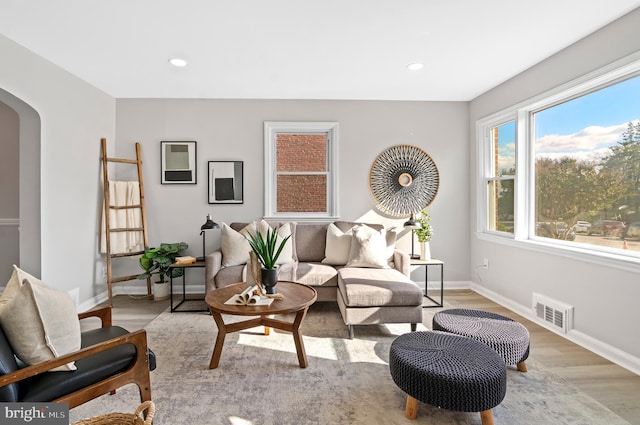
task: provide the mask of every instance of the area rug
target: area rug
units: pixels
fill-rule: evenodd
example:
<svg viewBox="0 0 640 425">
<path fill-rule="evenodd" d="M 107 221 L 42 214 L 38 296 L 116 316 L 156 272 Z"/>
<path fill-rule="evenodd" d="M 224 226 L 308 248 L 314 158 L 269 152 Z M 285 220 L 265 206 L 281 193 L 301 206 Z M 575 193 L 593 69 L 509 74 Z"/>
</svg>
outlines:
<svg viewBox="0 0 640 425">
<path fill-rule="evenodd" d="M 302 328 L 309 366 L 304 369 L 299 368 L 292 335 L 272 329 L 270 336 L 265 336 L 262 327 L 227 335 L 219 367 L 213 370 L 208 369 L 217 330 L 212 317 L 206 313 L 163 313 L 146 327 L 150 346 L 156 352 L 158 368 L 152 372 L 152 396 L 156 406 L 155 425 L 206 424 L 241 425 L 372 424 L 388 425 L 409 424 L 465 425 L 482 423 L 478 413 L 453 412 L 420 403 L 416 421 L 409 421 L 404 415 L 406 396 L 392 381 L 388 366 L 389 348 L 395 337 L 410 330 L 408 324 L 357 326 L 355 339 L 350 340 L 335 303 L 318 303 L 312 306 Z M 495 424 L 628 425 L 624 420 L 559 377 L 542 369 L 532 356 L 528 362 L 528 373 L 522 373 L 510 368 L 508 372 L 507 395 L 501 404 L 493 409 Z M 70 414 L 72 421 L 110 412 L 133 412 L 139 403 L 139 397 L 135 386 L 129 385 L 111 395 L 106 395 L 73 409 Z"/>
</svg>

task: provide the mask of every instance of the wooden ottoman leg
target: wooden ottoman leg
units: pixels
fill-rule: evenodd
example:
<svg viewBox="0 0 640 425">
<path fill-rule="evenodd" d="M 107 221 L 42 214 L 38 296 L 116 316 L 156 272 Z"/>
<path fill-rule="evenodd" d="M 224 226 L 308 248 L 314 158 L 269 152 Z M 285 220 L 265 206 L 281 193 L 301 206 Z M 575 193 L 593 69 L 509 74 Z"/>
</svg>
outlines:
<svg viewBox="0 0 640 425">
<path fill-rule="evenodd" d="M 527 368 L 525 363 L 524 361 L 517 363 L 517 370 L 521 372 L 525 373 L 527 372 Z"/>
<path fill-rule="evenodd" d="M 418 400 L 414 398 L 409 395 L 407 395 L 406 407 L 405 414 L 406 418 L 411 419 L 416 419 L 417 417 L 418 404 Z"/>
<path fill-rule="evenodd" d="M 492 410 L 487 410 L 480 412 L 481 420 L 482 425 L 494 425 Z"/>
</svg>

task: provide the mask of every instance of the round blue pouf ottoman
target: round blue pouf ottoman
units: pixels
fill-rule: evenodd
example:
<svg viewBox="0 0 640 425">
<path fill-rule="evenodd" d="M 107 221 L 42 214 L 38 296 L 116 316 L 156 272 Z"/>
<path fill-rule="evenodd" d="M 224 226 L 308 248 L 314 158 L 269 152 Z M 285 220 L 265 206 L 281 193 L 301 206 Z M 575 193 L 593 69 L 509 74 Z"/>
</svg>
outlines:
<svg viewBox="0 0 640 425">
<path fill-rule="evenodd" d="M 506 366 L 501 356 L 487 345 L 471 339 L 443 332 L 424 331 L 407 333 L 396 338 L 390 348 L 389 368 L 393 381 L 408 395 L 405 412 L 406 418 L 413 419 L 417 417 L 418 401 L 449 410 L 469 412 L 480 412 L 483 425 L 493 425 L 493 417 L 491 409 L 501 403 L 506 393 Z"/>
<path fill-rule="evenodd" d="M 451 333 L 471 338 L 486 344 L 499 353 L 507 365 L 517 365 L 517 369 L 522 372 L 527 372 L 525 361 L 529 357 L 530 343 L 529 333 L 525 326 L 511 319 L 498 314 L 479 310 L 465 309 L 447 309 L 435 314 L 432 321 L 432 329 Z"/>
</svg>

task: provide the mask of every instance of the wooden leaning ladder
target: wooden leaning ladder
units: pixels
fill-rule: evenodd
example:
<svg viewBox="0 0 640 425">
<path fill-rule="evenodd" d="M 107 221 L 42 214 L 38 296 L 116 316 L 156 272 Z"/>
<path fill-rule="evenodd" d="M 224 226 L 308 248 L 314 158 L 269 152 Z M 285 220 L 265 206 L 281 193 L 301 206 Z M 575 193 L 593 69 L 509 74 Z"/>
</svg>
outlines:
<svg viewBox="0 0 640 425">
<path fill-rule="evenodd" d="M 111 234 L 115 232 L 121 232 L 142 231 L 143 237 L 144 247 L 148 247 L 147 227 L 142 168 L 142 163 L 140 149 L 140 143 L 136 141 L 136 159 L 110 158 L 107 155 L 107 142 L 105 138 L 101 138 L 101 158 L 103 174 L 104 227 L 106 247 L 106 265 L 108 300 L 109 306 L 112 306 L 112 298 L 113 294 L 112 285 L 115 283 L 136 280 L 138 275 L 131 275 L 116 277 L 113 276 L 112 267 L 112 259 L 118 258 L 138 256 L 144 253 L 144 251 L 111 254 Z M 137 166 L 140 205 L 118 206 L 111 206 L 110 201 L 108 167 L 108 163 L 113 163 L 132 164 Z M 139 209 L 141 214 L 141 219 L 142 227 L 138 228 L 111 228 L 110 223 L 110 216 L 109 212 L 114 209 Z M 147 295 L 150 300 L 152 297 L 151 280 L 147 277 Z"/>
</svg>

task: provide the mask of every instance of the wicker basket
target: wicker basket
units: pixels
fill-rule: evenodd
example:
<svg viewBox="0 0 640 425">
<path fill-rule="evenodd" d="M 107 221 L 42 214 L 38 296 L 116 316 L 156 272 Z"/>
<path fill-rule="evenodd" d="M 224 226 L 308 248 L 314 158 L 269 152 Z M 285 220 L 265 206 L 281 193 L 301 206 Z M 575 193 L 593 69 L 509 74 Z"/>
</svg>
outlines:
<svg viewBox="0 0 640 425">
<path fill-rule="evenodd" d="M 77 421 L 71 425 L 151 425 L 155 411 L 155 405 L 153 401 L 147 401 L 140 404 L 134 413 L 111 413 L 100 415 L 90 418 Z M 146 409 L 146 418 L 143 417 L 143 413 Z"/>
</svg>

